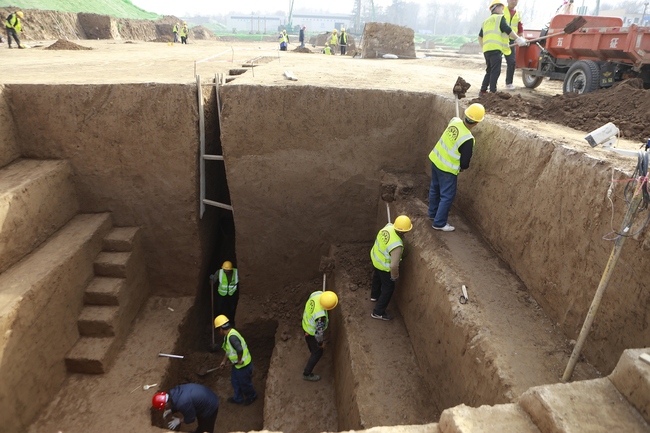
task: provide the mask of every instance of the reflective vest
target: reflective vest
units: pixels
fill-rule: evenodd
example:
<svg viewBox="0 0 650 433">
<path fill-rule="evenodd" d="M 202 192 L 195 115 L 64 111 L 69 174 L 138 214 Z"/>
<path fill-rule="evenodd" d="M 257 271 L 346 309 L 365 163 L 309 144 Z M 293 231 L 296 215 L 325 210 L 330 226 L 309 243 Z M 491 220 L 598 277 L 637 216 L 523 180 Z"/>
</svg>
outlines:
<svg viewBox="0 0 650 433">
<path fill-rule="evenodd" d="M 483 34 L 483 52 L 496 50 L 500 50 L 504 55 L 508 55 L 512 52 L 509 46 L 509 37 L 500 31 L 500 25 L 503 15 L 493 14 L 484 21 L 482 28 Z"/>
<path fill-rule="evenodd" d="M 334 33 L 332 33 L 330 40 L 330 45 L 336 45 L 338 41 L 337 35 Z"/>
<path fill-rule="evenodd" d="M 173 33 L 178 33 L 178 27 L 179 26 L 175 25 L 173 27 Z"/>
<path fill-rule="evenodd" d="M 463 143 L 469 139 L 475 140 L 473 136 L 460 118 L 453 117 L 447 127 L 429 155 L 429 158 L 436 167 L 442 171 L 457 175 L 460 170 L 460 153 L 459 148 Z M 472 146 L 475 144 L 473 140 Z"/>
<path fill-rule="evenodd" d="M 238 272 L 235 267 L 232 271 L 231 281 L 228 283 L 227 275 L 223 269 L 220 270 L 218 276 L 219 285 L 218 288 L 218 294 L 222 296 L 232 296 L 238 288 Z"/>
<path fill-rule="evenodd" d="M 281 33 L 279 37 L 281 43 L 283 42 L 288 43 L 288 35 L 284 33 Z"/>
<path fill-rule="evenodd" d="M 515 14 L 511 16 L 511 15 L 510 11 L 508 7 L 504 7 L 504 16 L 506 20 L 506 21 L 511 28 L 516 34 L 518 32 L 519 24 L 521 21 L 520 15 L 518 10 L 516 10 Z"/>
<path fill-rule="evenodd" d="M 397 235 L 392 223 L 388 223 L 378 234 L 375 242 L 371 250 L 370 255 L 374 267 L 381 271 L 390 272 L 390 267 L 391 261 L 390 252 L 397 247 L 403 247 L 403 242 L 399 235 Z"/>
<path fill-rule="evenodd" d="M 340 45 L 347 45 L 347 34 L 344 32 L 342 32 L 340 38 Z"/>
<path fill-rule="evenodd" d="M 246 343 L 244 339 L 238 331 L 237 332 L 233 327 L 224 338 L 224 343 L 223 341 L 222 347 L 226 353 L 229 360 L 234 364 L 237 369 L 245 368 L 252 360 L 251 356 Z M 235 335 L 240 341 L 242 346 L 243 351 L 242 358 L 242 364 L 240 365 L 236 364 L 238 360 L 238 356 L 236 351 L 230 343 L 229 338 L 231 335 Z"/>
<path fill-rule="evenodd" d="M 329 55 L 331 55 L 331 48 L 329 46 L 325 46 L 324 50 L 324 54 Z"/>
<path fill-rule="evenodd" d="M 186 37 L 188 33 L 188 28 L 187 26 L 183 26 L 180 31 L 179 34 L 181 37 Z"/>
<path fill-rule="evenodd" d="M 12 28 L 18 32 L 20 32 L 22 28 L 22 26 L 19 18 L 15 13 L 9 15 L 5 23 L 6 28 Z"/>
<path fill-rule="evenodd" d="M 320 303 L 320 297 L 323 292 L 321 291 L 315 291 L 310 296 L 305 306 L 302 322 L 303 329 L 308 335 L 314 336 L 316 332 L 316 320 L 325 316 L 325 328 L 326 330 L 329 322 L 327 309 L 326 311 Z"/>
</svg>

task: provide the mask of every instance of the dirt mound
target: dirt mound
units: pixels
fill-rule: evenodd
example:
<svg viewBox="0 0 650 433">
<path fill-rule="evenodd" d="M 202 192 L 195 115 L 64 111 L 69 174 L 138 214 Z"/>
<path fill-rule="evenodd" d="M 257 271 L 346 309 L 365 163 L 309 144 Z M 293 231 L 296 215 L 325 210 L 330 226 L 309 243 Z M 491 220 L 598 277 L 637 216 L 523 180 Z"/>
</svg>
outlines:
<svg viewBox="0 0 650 433">
<path fill-rule="evenodd" d="M 415 58 L 415 52 L 414 33 L 413 29 L 388 23 L 380 23 L 372 22 L 366 24 L 364 30 L 361 49 L 363 58 L 379 58 L 385 54 L 393 54 L 400 57 L 411 58 Z"/>
<path fill-rule="evenodd" d="M 190 36 L 195 39 L 200 40 L 216 40 L 218 39 L 214 33 L 206 27 L 200 26 L 195 26 L 190 31 Z"/>
<path fill-rule="evenodd" d="M 482 54 L 482 50 L 481 46 L 477 43 L 473 42 L 475 43 L 466 43 L 464 44 L 460 47 L 458 52 L 461 54 Z"/>
<path fill-rule="evenodd" d="M 312 53 L 312 51 L 305 47 L 298 47 L 292 50 L 292 51 L 300 53 Z"/>
<path fill-rule="evenodd" d="M 546 100 L 542 103 L 523 99 L 520 95 L 501 92 L 486 95 L 470 102 L 478 102 L 484 105 L 488 113 L 492 113 L 511 118 L 529 118 L 553 122 L 585 131 L 591 131 L 609 122 L 613 122 L 620 130 L 623 138 L 644 142 L 650 138 L 650 90 L 643 90 L 641 79 L 632 79 L 621 82 L 612 87 L 581 95 L 569 94 L 557 95 Z"/>
<path fill-rule="evenodd" d="M 88 47 L 81 46 L 72 42 L 63 39 L 59 39 L 53 44 L 43 49 L 46 50 L 92 50 L 92 48 Z"/>
</svg>

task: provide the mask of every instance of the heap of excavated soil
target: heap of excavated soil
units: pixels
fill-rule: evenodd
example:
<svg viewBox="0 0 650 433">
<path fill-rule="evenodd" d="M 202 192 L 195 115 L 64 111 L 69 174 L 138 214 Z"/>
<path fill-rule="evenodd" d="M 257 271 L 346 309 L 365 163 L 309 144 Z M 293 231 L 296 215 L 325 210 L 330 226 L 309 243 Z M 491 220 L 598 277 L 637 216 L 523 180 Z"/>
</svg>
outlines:
<svg viewBox="0 0 650 433">
<path fill-rule="evenodd" d="M 191 29 L 191 34 L 194 39 L 207 40 L 220 40 L 212 31 L 207 28 L 203 26 L 196 26 Z"/>
<path fill-rule="evenodd" d="M 92 50 L 92 48 L 88 47 L 81 46 L 67 40 L 59 39 L 55 43 L 43 49 L 48 50 Z"/>
<path fill-rule="evenodd" d="M 484 105 L 488 113 L 492 113 L 512 118 L 527 118 L 551 122 L 582 130 L 591 131 L 609 122 L 613 123 L 621 130 L 621 137 L 631 140 L 637 140 L 645 143 L 650 137 L 650 90 L 644 90 L 640 79 L 631 79 L 618 83 L 610 88 L 602 89 L 582 95 L 570 94 L 556 95 L 542 102 L 523 99 L 520 95 L 501 92 L 486 95 L 470 102 L 478 102 Z"/>
<path fill-rule="evenodd" d="M 312 53 L 312 51 L 305 47 L 298 47 L 292 50 L 293 52 L 304 53 Z"/>
</svg>

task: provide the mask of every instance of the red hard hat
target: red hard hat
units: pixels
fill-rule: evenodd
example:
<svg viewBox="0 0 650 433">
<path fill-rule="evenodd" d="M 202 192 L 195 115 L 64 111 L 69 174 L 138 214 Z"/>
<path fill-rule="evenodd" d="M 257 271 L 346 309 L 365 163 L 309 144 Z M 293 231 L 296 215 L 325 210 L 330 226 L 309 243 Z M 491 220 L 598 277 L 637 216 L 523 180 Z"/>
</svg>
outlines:
<svg viewBox="0 0 650 433">
<path fill-rule="evenodd" d="M 153 396 L 152 401 L 152 406 L 156 409 L 160 411 L 163 411 L 166 405 L 168 398 L 168 394 L 164 392 L 158 392 Z"/>
</svg>

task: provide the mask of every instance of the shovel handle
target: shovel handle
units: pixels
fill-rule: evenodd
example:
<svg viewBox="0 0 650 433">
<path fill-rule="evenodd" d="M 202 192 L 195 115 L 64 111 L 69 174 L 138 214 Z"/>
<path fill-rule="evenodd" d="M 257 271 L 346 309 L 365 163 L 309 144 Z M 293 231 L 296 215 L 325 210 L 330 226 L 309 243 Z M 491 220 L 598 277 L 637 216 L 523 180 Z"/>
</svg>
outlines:
<svg viewBox="0 0 650 433">
<path fill-rule="evenodd" d="M 528 43 L 532 43 L 541 41 L 552 37 L 567 34 L 565 33 L 567 32 L 564 31 L 560 32 L 533 39 L 531 39 L 527 40 Z M 510 44 L 509 47 L 513 47 L 517 46 L 516 42 L 515 44 Z"/>
</svg>

